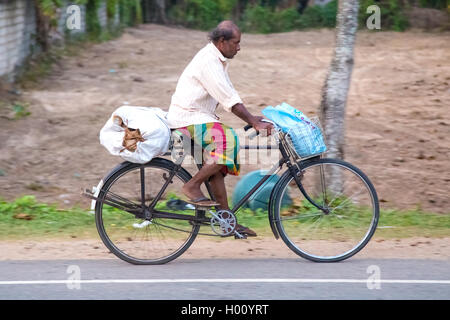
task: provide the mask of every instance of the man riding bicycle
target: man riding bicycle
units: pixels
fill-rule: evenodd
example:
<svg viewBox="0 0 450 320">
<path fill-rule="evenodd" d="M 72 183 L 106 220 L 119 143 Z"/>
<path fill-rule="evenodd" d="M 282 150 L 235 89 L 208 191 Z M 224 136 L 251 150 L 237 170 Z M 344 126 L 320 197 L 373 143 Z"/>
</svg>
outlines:
<svg viewBox="0 0 450 320">
<path fill-rule="evenodd" d="M 231 112 L 250 125 L 257 131 L 267 131 L 267 135 L 271 135 L 272 124 L 261 121 L 263 117 L 253 115 L 247 110 L 231 82 L 227 72 L 228 66 L 228 59 L 232 59 L 240 49 L 241 31 L 232 21 L 222 21 L 209 35 L 209 43 L 197 53 L 183 72 L 178 81 L 175 93 L 173 94 L 167 118 L 170 128 L 175 128 L 193 140 L 204 149 L 202 168 L 183 186 L 182 191 L 193 204 L 200 206 L 217 206 L 222 210 L 229 210 L 227 195 L 224 179 L 227 174 L 239 175 L 239 141 L 234 129 L 222 123 L 215 113 L 217 107 L 220 103 L 226 111 Z M 209 179 L 212 191 L 217 202 L 211 200 L 204 196 L 200 188 L 203 183 Z M 238 224 L 235 230 L 249 236 L 256 236 L 255 232 L 248 228 Z"/>
</svg>

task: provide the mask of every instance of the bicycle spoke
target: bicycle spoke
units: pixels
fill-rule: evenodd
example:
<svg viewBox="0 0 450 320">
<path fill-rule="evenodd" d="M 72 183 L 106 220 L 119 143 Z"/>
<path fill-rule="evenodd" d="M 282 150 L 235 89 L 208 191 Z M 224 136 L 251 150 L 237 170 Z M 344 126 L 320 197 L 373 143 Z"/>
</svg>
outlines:
<svg viewBox="0 0 450 320">
<path fill-rule="evenodd" d="M 317 216 L 323 215 L 323 212 L 318 212 L 314 213 L 311 213 L 303 215 L 298 215 L 290 217 L 282 218 L 276 221 L 292 220 L 299 219 L 304 219 Z"/>
<path fill-rule="evenodd" d="M 137 208 L 141 208 L 141 205 L 138 204 L 132 201 L 109 190 L 106 194 L 105 197 L 124 202 L 124 203 Z"/>
<path fill-rule="evenodd" d="M 145 205 L 145 171 L 144 166 L 141 166 L 140 169 L 140 175 L 141 193 L 141 202 L 143 208 Z"/>
<path fill-rule="evenodd" d="M 185 220 L 176 219 L 189 216 L 180 211 L 175 211 L 164 206 L 166 201 L 181 194 L 181 189 L 185 182 L 191 178 L 184 173 L 176 173 L 168 184 L 167 178 L 170 173 L 170 169 L 158 164 L 152 166 L 152 162 L 145 165 L 130 165 L 130 169 L 124 170 L 104 184 L 103 190 L 111 199 L 136 210 L 140 210 L 142 214 L 136 216 L 123 212 L 130 209 L 122 208 L 105 211 L 103 203 L 100 210 L 96 210 L 96 217 L 102 239 L 112 252 L 120 258 L 132 263 L 147 264 L 155 264 L 164 263 L 173 259 L 189 247 L 198 232 L 198 226 L 194 226 L 189 223 L 189 218 Z M 151 201 L 165 209 L 166 216 L 162 218 L 155 217 L 147 223 L 143 216 L 142 205 L 146 203 L 146 199 L 152 199 Z M 128 199 L 136 199 L 137 203 Z M 189 217 L 193 217 L 190 210 Z"/>
<path fill-rule="evenodd" d="M 303 189 L 307 196 L 298 188 L 293 187 L 291 176 L 287 176 L 284 181 L 284 187 L 278 192 L 276 209 L 278 213 L 276 221 L 279 232 L 282 238 L 294 252 L 308 259 L 315 261 L 338 261 L 346 258 L 358 252 L 367 242 L 375 231 L 378 214 L 378 207 L 374 207 L 375 191 L 367 186 L 371 183 L 361 176 L 354 167 L 342 161 L 325 159 L 310 162 L 308 166 L 301 168 L 304 173 L 301 181 Z M 281 200 L 286 196 L 288 185 L 291 199 L 297 199 L 283 208 L 283 212 L 298 212 L 297 214 L 286 216 L 281 216 Z M 321 203 L 329 212 L 320 212 L 307 198 L 317 203 Z"/>
<path fill-rule="evenodd" d="M 347 199 L 332 210 L 333 213 L 336 209 L 338 209 L 342 207 L 344 203 L 346 203 L 350 201 L 350 199 L 352 199 L 351 197 L 347 197 L 349 198 L 345 198 Z M 356 194 L 358 195 L 361 195 L 364 191 L 360 191 Z"/>
</svg>

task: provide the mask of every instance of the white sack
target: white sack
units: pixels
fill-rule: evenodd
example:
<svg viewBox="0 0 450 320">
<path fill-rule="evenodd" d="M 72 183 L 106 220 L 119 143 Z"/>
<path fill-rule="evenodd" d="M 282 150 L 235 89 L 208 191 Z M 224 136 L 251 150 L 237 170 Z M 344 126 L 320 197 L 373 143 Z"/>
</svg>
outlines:
<svg viewBox="0 0 450 320">
<path fill-rule="evenodd" d="M 166 112 L 159 108 L 128 106 L 122 106 L 115 110 L 100 132 L 100 143 L 113 155 L 121 156 L 124 160 L 136 163 L 145 163 L 157 156 L 165 153 L 168 149 L 170 141 L 171 132 L 166 122 Z M 120 117 L 125 125 L 133 129 L 139 129 L 145 141 L 137 143 L 137 148 L 135 153 L 125 149 L 122 145 L 125 133 L 125 129 L 113 121 L 114 116 Z"/>
</svg>

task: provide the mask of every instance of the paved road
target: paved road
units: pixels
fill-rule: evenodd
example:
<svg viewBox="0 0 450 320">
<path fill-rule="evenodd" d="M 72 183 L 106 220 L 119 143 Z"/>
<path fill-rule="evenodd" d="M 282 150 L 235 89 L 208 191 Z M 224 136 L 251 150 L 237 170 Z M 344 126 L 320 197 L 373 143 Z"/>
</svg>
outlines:
<svg viewBox="0 0 450 320">
<path fill-rule="evenodd" d="M 350 259 L 343 262 L 331 264 L 319 264 L 300 259 L 186 259 L 180 258 L 166 265 L 154 266 L 133 266 L 118 259 L 98 260 L 7 261 L 0 261 L 0 300 L 17 299 L 76 299 L 121 299 L 178 300 L 182 299 L 197 300 L 222 299 L 280 300 L 337 299 L 441 299 L 450 300 L 450 261 L 427 260 L 357 259 Z"/>
</svg>

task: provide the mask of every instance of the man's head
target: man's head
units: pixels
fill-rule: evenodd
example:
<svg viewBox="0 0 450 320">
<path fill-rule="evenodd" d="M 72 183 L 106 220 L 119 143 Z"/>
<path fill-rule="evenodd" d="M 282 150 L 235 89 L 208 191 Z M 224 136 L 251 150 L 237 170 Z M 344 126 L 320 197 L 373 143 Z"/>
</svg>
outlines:
<svg viewBox="0 0 450 320">
<path fill-rule="evenodd" d="M 209 38 L 214 44 L 222 54 L 225 58 L 231 59 L 235 56 L 240 49 L 240 43 L 241 33 L 239 29 L 232 21 L 226 20 L 219 23 L 217 27 L 209 34 Z"/>
</svg>

